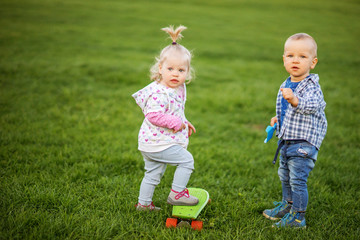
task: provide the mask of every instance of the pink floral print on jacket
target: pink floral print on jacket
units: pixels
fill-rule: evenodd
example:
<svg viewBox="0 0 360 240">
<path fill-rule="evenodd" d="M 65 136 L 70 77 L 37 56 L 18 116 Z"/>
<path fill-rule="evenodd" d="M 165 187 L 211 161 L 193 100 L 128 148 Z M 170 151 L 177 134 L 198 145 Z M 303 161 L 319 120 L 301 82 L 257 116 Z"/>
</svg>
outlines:
<svg viewBox="0 0 360 240">
<path fill-rule="evenodd" d="M 188 136 L 188 128 L 187 124 L 185 129 L 176 133 L 171 129 L 163 126 L 174 126 L 178 124 L 173 122 L 177 119 L 183 123 L 187 122 L 184 112 L 186 99 L 186 89 L 185 84 L 182 86 L 175 89 L 166 87 L 156 82 L 152 82 L 152 83 L 132 95 L 136 102 L 142 110 L 145 116 L 148 115 L 152 117 L 164 114 L 165 118 L 157 119 L 148 119 L 146 116 L 141 126 L 138 137 L 138 148 L 140 151 L 151 152 L 156 152 L 164 150 L 173 145 L 181 145 L 186 149 L 189 141 Z"/>
</svg>

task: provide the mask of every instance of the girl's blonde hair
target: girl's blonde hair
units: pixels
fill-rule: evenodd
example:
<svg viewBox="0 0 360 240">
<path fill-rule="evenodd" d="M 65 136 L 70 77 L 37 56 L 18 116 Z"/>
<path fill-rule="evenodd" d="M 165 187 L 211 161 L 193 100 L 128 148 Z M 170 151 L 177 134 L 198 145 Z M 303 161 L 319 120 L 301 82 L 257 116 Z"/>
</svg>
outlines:
<svg viewBox="0 0 360 240">
<path fill-rule="evenodd" d="M 171 44 L 167 46 L 163 49 L 162 50 L 159 56 L 155 58 L 155 64 L 151 67 L 150 72 L 150 76 L 151 80 L 156 81 L 161 81 L 162 77 L 160 73 L 159 72 L 159 66 L 163 64 L 163 63 L 167 58 L 173 51 L 176 51 L 182 54 L 183 54 L 187 64 L 188 69 L 188 73 L 186 79 L 186 83 L 190 82 L 194 75 L 194 70 L 191 66 L 191 62 L 192 56 L 191 52 L 183 46 L 176 42 L 179 40 L 183 37 L 181 33 L 183 30 L 188 29 L 184 26 L 181 25 L 175 29 L 174 28 L 173 26 L 166 27 L 161 29 L 162 30 L 169 34 L 171 39 L 172 39 L 172 44 Z"/>
</svg>

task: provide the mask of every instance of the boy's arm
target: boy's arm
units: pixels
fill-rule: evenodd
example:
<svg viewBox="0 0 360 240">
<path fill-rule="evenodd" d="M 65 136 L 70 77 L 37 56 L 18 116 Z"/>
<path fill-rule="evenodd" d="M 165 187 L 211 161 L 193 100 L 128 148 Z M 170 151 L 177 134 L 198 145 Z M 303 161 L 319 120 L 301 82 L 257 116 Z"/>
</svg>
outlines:
<svg viewBox="0 0 360 240">
<path fill-rule="evenodd" d="M 290 88 L 282 88 L 281 90 L 284 98 L 288 101 L 295 110 L 297 112 L 301 114 L 312 114 L 316 112 L 323 104 L 321 103 L 325 103 L 323 100 L 323 95 L 320 89 L 316 88 L 313 88 L 309 89 L 309 93 L 302 97 L 300 97 L 296 96 Z"/>
<path fill-rule="evenodd" d="M 298 105 L 299 100 L 298 99 L 294 94 L 291 88 L 281 88 L 280 91 L 282 92 L 283 98 L 289 102 L 293 107 L 297 107 Z"/>
<path fill-rule="evenodd" d="M 278 123 L 276 127 L 276 135 L 277 137 L 280 132 L 280 128 L 281 116 L 281 101 L 283 97 L 282 94 L 281 88 L 284 88 L 285 84 L 286 81 L 284 81 L 280 87 L 277 94 L 276 103 L 276 112 L 275 110 L 276 115 L 273 117 L 276 118 L 272 121 L 274 121 L 275 124 L 275 119 L 276 119 L 277 124 Z"/>
<path fill-rule="evenodd" d="M 325 107 L 326 103 L 325 103 L 321 89 L 317 88 L 312 88 L 306 95 L 302 97 L 298 97 L 298 104 L 296 108 L 295 107 L 295 111 L 301 114 L 312 114 L 318 111 L 320 108 Z"/>
</svg>

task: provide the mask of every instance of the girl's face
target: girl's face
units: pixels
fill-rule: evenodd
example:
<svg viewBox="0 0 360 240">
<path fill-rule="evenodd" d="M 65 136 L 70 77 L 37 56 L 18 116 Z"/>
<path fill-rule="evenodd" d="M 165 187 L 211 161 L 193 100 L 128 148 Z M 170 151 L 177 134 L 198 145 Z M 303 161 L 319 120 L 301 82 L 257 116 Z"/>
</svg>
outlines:
<svg viewBox="0 0 360 240">
<path fill-rule="evenodd" d="M 162 64 L 159 65 L 159 72 L 161 76 L 161 78 L 160 83 L 165 86 L 172 88 L 176 88 L 184 84 L 187 77 L 189 71 L 187 62 L 185 58 L 182 54 L 176 53 L 172 54 L 169 54 L 169 55 Z"/>
<path fill-rule="evenodd" d="M 315 55 L 315 51 L 314 46 L 310 40 L 306 39 L 300 40 L 289 40 L 285 45 L 283 60 L 285 68 L 290 75 L 293 82 L 297 82 L 302 80 L 306 78 L 310 73 L 310 69 L 314 69 L 318 60 Z"/>
</svg>

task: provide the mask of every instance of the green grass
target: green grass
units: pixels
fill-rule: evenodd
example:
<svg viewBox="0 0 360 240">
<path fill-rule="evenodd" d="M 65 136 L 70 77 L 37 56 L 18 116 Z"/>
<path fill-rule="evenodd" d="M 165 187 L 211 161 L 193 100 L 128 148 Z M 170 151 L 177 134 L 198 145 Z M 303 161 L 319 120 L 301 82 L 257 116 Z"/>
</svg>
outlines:
<svg viewBox="0 0 360 240">
<path fill-rule="evenodd" d="M 360 81 L 358 73 L 360 61 L 360 2 L 355 0 L 335 1 L 288 1 L 284 0 L 266 1 L 256 0 L 228 1 L 98 1 L 2 0 L 0 7 L 0 239 L 306 239 L 357 239 L 360 234 L 360 169 L 359 165 L 360 147 Z M 187 117 L 199 131 L 191 138 L 189 148 L 195 159 L 195 169 L 188 186 L 206 188 L 213 201 L 200 216 L 205 222 L 203 232 L 197 232 L 187 229 L 170 230 L 165 228 L 165 222 L 172 212 L 166 201 L 175 168 L 169 167 L 154 196 L 154 203 L 164 209 L 161 213 L 143 214 L 134 210 L 143 173 L 143 162 L 137 148 L 137 133 L 144 117 L 130 95 L 149 83 L 149 69 L 159 51 L 170 42 L 160 29 L 171 24 L 188 26 L 181 44 L 194 51 L 193 64 L 197 77 L 188 87 Z M 274 200 L 280 200 L 281 188 L 276 168 L 271 162 L 276 146 L 276 140 L 264 145 L 265 128 L 274 114 L 275 98 L 279 85 L 287 76 L 282 64 L 282 51 L 285 38 L 297 32 L 308 32 L 317 40 L 319 62 L 314 72 L 318 73 L 327 104 L 326 111 L 329 127 L 314 170 L 310 175 L 308 184 L 310 198 L 307 215 L 307 230 L 272 230 L 270 221 L 261 216 L 262 209 L 271 207 Z"/>
</svg>

